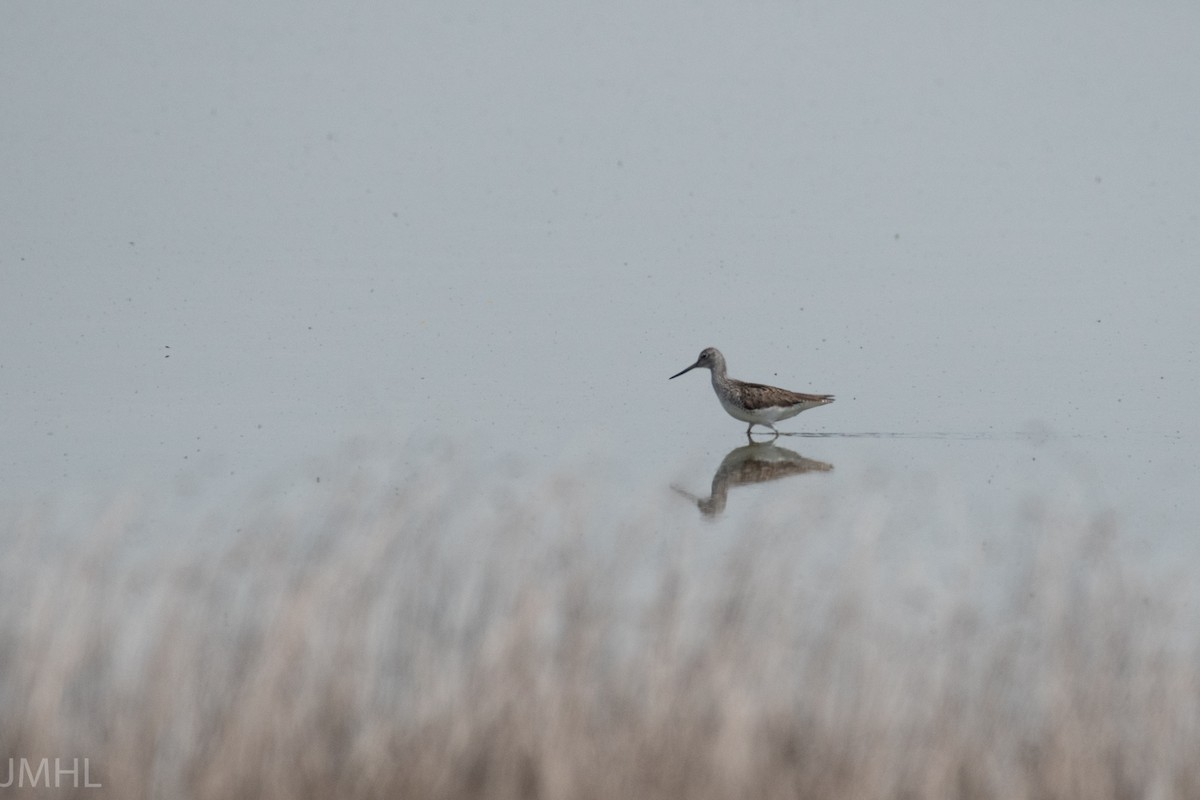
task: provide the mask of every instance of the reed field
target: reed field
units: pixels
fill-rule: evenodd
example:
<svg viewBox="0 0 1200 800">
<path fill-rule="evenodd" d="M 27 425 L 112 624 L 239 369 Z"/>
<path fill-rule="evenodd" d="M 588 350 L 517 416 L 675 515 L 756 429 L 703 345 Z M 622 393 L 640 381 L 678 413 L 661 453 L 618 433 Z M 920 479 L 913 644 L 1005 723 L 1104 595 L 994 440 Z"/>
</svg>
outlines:
<svg viewBox="0 0 1200 800">
<path fill-rule="evenodd" d="M 190 523 L 161 523 L 143 499 L 122 496 L 102 505 L 81 529 L 48 500 L 7 516 L 0 611 L 0 770 L 3 797 L 246 798 L 613 798 L 1110 799 L 1200 798 L 1200 629 L 1179 583 L 1122 555 L 1105 517 L 1057 510 L 1052 500 L 1000 522 L 991 548 L 1003 551 L 1006 534 L 1026 544 L 989 572 L 990 555 L 952 556 L 927 571 L 895 568 L 894 550 L 913 518 L 861 497 L 824 500 L 844 513 L 776 503 L 719 547 L 702 541 L 714 528 L 699 519 L 673 528 L 661 520 L 675 509 L 602 504 L 584 482 L 564 474 L 517 493 L 447 468 L 331 483 L 198 516 Z M 18 785 L 44 758 L 88 759 L 91 786 L 69 774 L 55 786 Z"/>
</svg>

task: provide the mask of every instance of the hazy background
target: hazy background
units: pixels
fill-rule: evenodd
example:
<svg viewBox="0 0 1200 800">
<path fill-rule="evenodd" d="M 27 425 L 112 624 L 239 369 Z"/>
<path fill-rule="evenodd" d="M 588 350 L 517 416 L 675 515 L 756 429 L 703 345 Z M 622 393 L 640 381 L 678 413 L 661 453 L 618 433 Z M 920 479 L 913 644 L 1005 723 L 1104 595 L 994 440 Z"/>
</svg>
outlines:
<svg viewBox="0 0 1200 800">
<path fill-rule="evenodd" d="M 0 6 L 0 784 L 15 759 L 84 758 L 113 798 L 753 796 L 1187 798 L 1199 797 L 1200 425 L 1200 4 L 1160 2 L 857 3 L 709 2 L 508 3 L 9 2 Z M 784 424 L 776 447 L 745 450 L 744 426 L 721 411 L 703 371 L 667 381 L 708 345 L 721 348 L 735 377 L 838 398 Z"/>
<path fill-rule="evenodd" d="M 872 3 L 680 2 L 579 4 L 313 3 L 119 3 L 6 3 L 0 17 L 0 490 L 11 502 L 105 496 L 120 490 L 205 504 L 259 486 L 290 492 L 354 469 L 363 443 L 407 464 L 444 445 L 505 470 L 580 469 L 600 486 L 642 487 L 680 515 L 696 513 L 666 488 L 673 481 L 703 495 L 721 457 L 744 441 L 698 372 L 668 383 L 706 345 L 721 347 L 735 377 L 839 395 L 837 403 L 785 423 L 784 430 L 923 436 L 781 440 L 780 444 L 835 467 L 814 480 L 854 501 L 874 473 L 916 475 L 986 508 L 1005 509 L 1066 483 L 1142 541 L 1190 547 L 1197 512 L 1200 201 L 1200 9 L 1189 3 Z"/>
</svg>

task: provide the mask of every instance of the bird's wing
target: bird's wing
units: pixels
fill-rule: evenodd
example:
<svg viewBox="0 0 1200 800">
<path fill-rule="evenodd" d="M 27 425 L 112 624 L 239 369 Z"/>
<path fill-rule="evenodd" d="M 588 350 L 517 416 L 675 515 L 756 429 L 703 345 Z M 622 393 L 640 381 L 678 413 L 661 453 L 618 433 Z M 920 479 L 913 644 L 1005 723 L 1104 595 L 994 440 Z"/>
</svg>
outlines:
<svg viewBox="0 0 1200 800">
<path fill-rule="evenodd" d="M 747 409 L 754 410 L 773 407 L 788 406 L 804 403 L 818 405 L 833 402 L 835 396 L 799 393 L 761 384 L 741 382 L 743 400 Z"/>
</svg>

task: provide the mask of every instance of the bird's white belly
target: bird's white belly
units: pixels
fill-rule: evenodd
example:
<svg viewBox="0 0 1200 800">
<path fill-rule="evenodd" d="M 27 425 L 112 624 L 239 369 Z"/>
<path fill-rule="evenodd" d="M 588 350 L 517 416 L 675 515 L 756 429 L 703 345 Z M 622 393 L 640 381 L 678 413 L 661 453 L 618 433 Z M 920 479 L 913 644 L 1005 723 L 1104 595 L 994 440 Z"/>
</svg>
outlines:
<svg viewBox="0 0 1200 800">
<path fill-rule="evenodd" d="M 803 406 L 780 407 L 776 406 L 759 409 L 748 410 L 736 404 L 721 394 L 717 394 L 722 406 L 728 414 L 737 419 L 749 423 L 772 423 L 793 417 L 803 410 Z"/>
</svg>

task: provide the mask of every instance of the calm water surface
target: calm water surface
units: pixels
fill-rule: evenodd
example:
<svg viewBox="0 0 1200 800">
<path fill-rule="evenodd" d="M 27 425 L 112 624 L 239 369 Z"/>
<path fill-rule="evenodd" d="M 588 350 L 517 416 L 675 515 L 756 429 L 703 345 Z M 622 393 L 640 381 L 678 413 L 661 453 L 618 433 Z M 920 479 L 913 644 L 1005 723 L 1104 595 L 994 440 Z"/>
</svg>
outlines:
<svg viewBox="0 0 1200 800">
<path fill-rule="evenodd" d="M 0 487 L 14 509 L 38 500 L 90 509 L 130 491 L 187 518 L 240 497 L 298 494 L 363 469 L 356 452 L 415 466 L 448 442 L 464 463 L 483 464 L 499 478 L 566 473 L 718 537 L 767 507 L 818 508 L 831 497 L 851 510 L 878 500 L 908 516 L 898 530 L 943 546 L 955 530 L 983 539 L 1041 501 L 1112 518 L 1134 553 L 1197 563 L 1200 457 L 1197 285 L 1200 66 L 1191 50 L 1197 12 L 1116 6 L 1086 11 L 1020 3 L 984 22 L 959 7 L 932 3 L 912 18 L 881 8 L 864 20 L 849 10 L 629 4 L 595 20 L 566 9 L 527 8 L 527 28 L 500 14 L 373 8 L 354 15 L 285 14 L 286 32 L 230 6 L 235 34 L 135 9 L 113 36 L 162 43 L 162 52 L 108 42 L 48 17 L 0 25 L 9 136 L 0 243 Z M 723 349 L 733 377 L 839 397 L 780 426 L 794 434 L 752 451 L 700 372 L 667 382 L 706 345 Z"/>
</svg>

